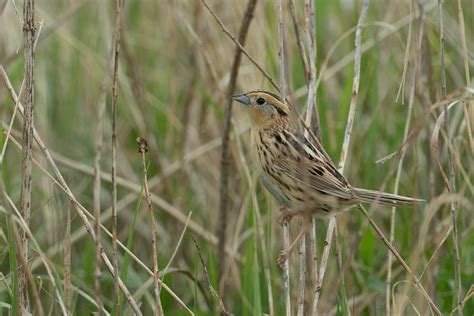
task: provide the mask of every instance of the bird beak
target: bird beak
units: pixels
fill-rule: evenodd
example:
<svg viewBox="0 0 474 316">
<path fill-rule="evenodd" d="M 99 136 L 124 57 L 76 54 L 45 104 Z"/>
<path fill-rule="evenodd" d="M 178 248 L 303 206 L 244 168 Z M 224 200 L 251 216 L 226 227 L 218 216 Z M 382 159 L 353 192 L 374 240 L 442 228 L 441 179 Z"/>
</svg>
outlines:
<svg viewBox="0 0 474 316">
<path fill-rule="evenodd" d="M 244 93 L 245 94 L 240 94 L 234 95 L 233 94 L 232 99 L 241 103 L 245 105 L 250 105 L 251 101 L 249 97 Z"/>
</svg>

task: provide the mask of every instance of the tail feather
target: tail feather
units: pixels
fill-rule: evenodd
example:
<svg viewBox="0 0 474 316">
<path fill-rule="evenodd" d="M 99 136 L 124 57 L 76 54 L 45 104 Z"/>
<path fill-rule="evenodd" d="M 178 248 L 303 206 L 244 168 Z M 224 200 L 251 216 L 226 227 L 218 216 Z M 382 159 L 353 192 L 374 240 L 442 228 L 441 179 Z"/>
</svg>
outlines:
<svg viewBox="0 0 474 316">
<path fill-rule="evenodd" d="M 355 195 L 363 202 L 374 203 L 382 205 L 391 206 L 406 206 L 413 207 L 417 204 L 425 203 L 425 200 L 412 198 L 393 194 L 378 191 L 356 188 L 354 190 Z"/>
</svg>

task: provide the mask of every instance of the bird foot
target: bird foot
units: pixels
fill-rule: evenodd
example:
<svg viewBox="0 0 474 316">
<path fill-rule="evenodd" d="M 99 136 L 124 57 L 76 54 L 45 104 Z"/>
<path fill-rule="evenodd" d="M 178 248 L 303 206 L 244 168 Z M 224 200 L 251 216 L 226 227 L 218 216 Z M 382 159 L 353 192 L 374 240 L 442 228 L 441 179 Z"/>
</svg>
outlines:
<svg viewBox="0 0 474 316">
<path fill-rule="evenodd" d="M 278 217 L 277 218 L 277 223 L 282 226 L 285 224 L 290 222 L 293 217 L 297 215 L 297 213 L 293 211 L 286 207 L 283 207 L 279 209 L 280 213 Z"/>
<path fill-rule="evenodd" d="M 282 269 L 283 269 L 285 263 L 288 259 L 289 255 L 289 253 L 288 251 L 284 249 L 285 250 L 281 250 L 277 258 L 277 263 L 281 270 Z"/>
</svg>

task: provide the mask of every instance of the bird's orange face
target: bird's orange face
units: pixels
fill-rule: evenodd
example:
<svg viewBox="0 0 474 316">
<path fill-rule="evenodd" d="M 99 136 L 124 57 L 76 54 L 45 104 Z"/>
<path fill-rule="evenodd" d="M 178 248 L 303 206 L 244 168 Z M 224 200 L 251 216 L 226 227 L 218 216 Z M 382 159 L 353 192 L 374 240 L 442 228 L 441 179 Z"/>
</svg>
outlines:
<svg viewBox="0 0 474 316">
<path fill-rule="evenodd" d="M 289 107 L 276 95 L 270 92 L 262 90 L 258 90 L 242 94 L 234 95 L 233 99 L 247 106 L 252 128 L 269 128 L 278 123 L 283 118 L 287 118 L 290 111 Z"/>
</svg>

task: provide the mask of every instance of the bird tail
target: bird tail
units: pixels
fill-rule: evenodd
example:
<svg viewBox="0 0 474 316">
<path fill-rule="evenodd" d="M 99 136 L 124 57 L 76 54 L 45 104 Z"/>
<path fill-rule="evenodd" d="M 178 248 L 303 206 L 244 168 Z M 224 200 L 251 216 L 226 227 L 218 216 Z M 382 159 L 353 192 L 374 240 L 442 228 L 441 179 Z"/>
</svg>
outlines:
<svg viewBox="0 0 474 316">
<path fill-rule="evenodd" d="M 393 194 L 377 191 L 358 188 L 354 189 L 355 194 L 360 201 L 365 202 L 372 203 L 389 206 L 404 206 L 413 207 L 418 204 L 424 203 L 426 200 L 412 198 Z"/>
</svg>

